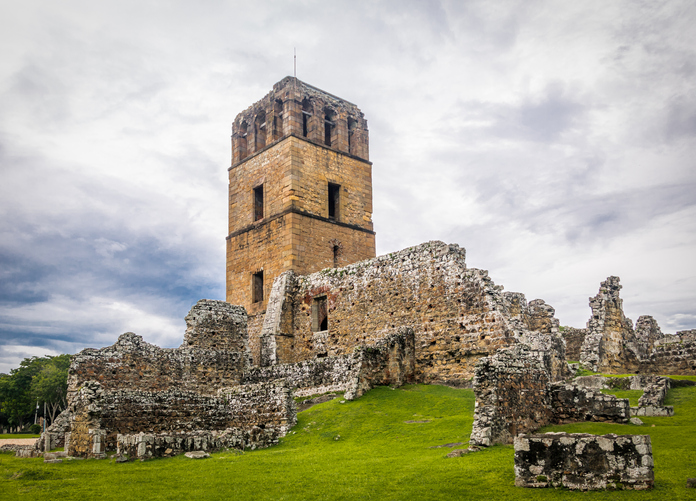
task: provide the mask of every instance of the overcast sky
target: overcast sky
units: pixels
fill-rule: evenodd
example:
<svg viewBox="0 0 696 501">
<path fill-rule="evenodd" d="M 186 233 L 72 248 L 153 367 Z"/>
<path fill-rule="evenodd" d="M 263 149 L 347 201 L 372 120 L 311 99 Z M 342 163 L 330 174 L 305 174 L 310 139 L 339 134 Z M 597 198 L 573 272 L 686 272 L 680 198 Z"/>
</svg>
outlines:
<svg viewBox="0 0 696 501">
<path fill-rule="evenodd" d="M 230 162 L 230 127 L 235 116 L 269 92 L 273 84 L 293 72 L 293 47 L 297 48 L 297 77 L 358 105 L 368 120 L 373 177 L 374 217 L 378 255 L 430 240 L 441 240 L 466 247 L 469 267 L 488 269 L 495 283 L 552 304 L 562 324 L 583 327 L 590 315 L 588 300 L 608 275 L 620 275 L 625 312 L 635 322 L 640 314 L 652 314 L 666 333 L 696 326 L 696 3 L 685 1 L 364 1 L 29 1 L 0 1 L 0 373 L 17 366 L 21 358 L 111 345 L 124 331 L 134 331 L 153 343 L 169 347 L 181 344 L 187 311 L 199 298 L 224 299 L 227 173 Z"/>
</svg>

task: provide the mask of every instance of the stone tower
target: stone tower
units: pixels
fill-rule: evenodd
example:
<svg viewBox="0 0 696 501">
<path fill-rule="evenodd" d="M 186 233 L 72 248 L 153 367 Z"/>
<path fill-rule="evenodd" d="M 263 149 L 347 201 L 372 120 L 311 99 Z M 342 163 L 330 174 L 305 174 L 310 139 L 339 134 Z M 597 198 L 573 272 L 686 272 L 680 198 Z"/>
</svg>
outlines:
<svg viewBox="0 0 696 501">
<path fill-rule="evenodd" d="M 284 271 L 291 270 L 304 275 L 330 267 L 339 267 L 375 256 L 375 235 L 372 222 L 372 186 L 367 123 L 363 114 L 355 105 L 291 77 L 287 77 L 274 85 L 272 91 L 235 118 L 232 128 L 232 164 L 229 170 L 229 233 L 227 237 L 226 302 L 246 307 L 249 317 L 250 336 L 259 331 L 262 316 L 274 279 Z"/>
</svg>

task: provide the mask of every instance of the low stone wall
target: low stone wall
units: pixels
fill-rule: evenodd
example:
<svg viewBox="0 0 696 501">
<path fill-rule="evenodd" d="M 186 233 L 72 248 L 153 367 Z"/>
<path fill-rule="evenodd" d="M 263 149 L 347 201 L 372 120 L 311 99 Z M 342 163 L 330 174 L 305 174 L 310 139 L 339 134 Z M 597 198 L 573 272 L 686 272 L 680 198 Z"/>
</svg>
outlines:
<svg viewBox="0 0 696 501">
<path fill-rule="evenodd" d="M 155 457 L 168 457 L 191 451 L 204 451 L 211 452 L 226 449 L 235 449 L 239 450 L 263 448 L 278 444 L 280 438 L 287 433 L 287 429 L 273 428 L 262 428 L 255 426 L 250 429 L 231 428 L 223 430 L 201 430 L 189 432 L 154 434 L 149 434 L 142 432 L 138 434 L 117 434 L 117 451 L 119 455 L 124 455 L 131 459 L 147 459 Z"/>
<path fill-rule="evenodd" d="M 519 487 L 563 487 L 575 490 L 631 489 L 640 490 L 652 488 L 654 483 L 653 462 L 650 435 L 627 435 L 619 436 L 611 434 L 602 436 L 584 434 L 546 433 L 548 434 L 522 435 L 514 440 L 515 454 L 515 485 Z"/>
<path fill-rule="evenodd" d="M 637 416 L 670 416 L 674 415 L 674 411 L 673 406 L 665 406 L 664 403 L 667 393 L 670 388 L 670 378 L 656 377 L 656 381 L 649 385 L 645 388 L 643 394 L 640 398 L 638 407 L 631 409 L 632 415 Z"/>
<path fill-rule="evenodd" d="M 606 395 L 598 391 L 564 383 L 555 383 L 549 386 L 549 399 L 550 405 L 553 410 L 553 415 L 551 422 L 559 424 L 583 421 L 592 421 L 625 423 L 631 418 L 630 405 L 628 399 L 620 399 L 613 395 Z"/>
<path fill-rule="evenodd" d="M 276 438 L 285 434 L 296 422 L 296 407 L 290 390 L 283 380 L 273 382 L 245 385 L 220 390 L 216 396 L 202 395 L 191 391 L 171 389 L 166 391 L 153 392 L 126 390 L 106 391 L 97 383 L 93 382 L 80 389 L 80 398 L 76 400 L 72 430 L 70 436 L 69 454 L 74 456 L 101 457 L 105 451 L 117 448 L 118 435 L 137 435 L 147 429 L 149 434 L 166 436 L 195 431 L 219 431 L 235 428 L 238 433 L 249 432 L 255 428 L 265 429 L 260 446 L 268 441 L 266 435 Z M 253 441 L 243 446 L 254 446 Z M 256 435 L 250 434 L 250 441 Z"/>
<path fill-rule="evenodd" d="M 308 360 L 292 364 L 282 364 L 252 368 L 244 374 L 244 383 L 250 383 L 275 379 L 283 379 L 293 389 L 296 396 L 304 396 L 339 391 L 346 391 L 345 398 L 349 400 L 357 398 L 376 385 L 388 385 L 399 386 L 407 382 L 414 382 L 415 366 L 415 338 L 413 329 L 404 327 L 387 334 L 370 346 L 356 348 L 352 354 Z"/>
</svg>

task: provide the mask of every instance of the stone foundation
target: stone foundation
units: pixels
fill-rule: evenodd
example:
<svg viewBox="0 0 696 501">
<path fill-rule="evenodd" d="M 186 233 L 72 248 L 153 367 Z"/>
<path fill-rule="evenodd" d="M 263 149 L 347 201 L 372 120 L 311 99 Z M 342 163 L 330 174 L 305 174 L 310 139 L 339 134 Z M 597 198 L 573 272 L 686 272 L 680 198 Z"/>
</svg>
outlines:
<svg viewBox="0 0 696 501">
<path fill-rule="evenodd" d="M 546 433 L 548 434 L 522 435 L 514 440 L 515 454 L 515 485 L 519 487 L 563 487 L 574 490 L 634 489 L 643 490 L 652 488 L 654 483 L 653 462 L 650 435 L 627 435 L 619 436 L 611 434 L 602 436 L 584 434 Z"/>
</svg>

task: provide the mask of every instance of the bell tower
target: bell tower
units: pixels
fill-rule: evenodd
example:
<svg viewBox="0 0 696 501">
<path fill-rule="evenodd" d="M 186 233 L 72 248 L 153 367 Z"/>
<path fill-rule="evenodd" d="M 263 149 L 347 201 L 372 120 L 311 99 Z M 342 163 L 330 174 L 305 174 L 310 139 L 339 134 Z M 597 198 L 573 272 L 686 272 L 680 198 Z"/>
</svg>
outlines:
<svg viewBox="0 0 696 501">
<path fill-rule="evenodd" d="M 375 235 L 372 222 L 372 165 L 369 159 L 369 143 L 367 123 L 362 112 L 353 104 L 291 77 L 287 77 L 274 85 L 272 91 L 235 118 L 232 128 L 232 163 L 229 169 L 229 233 L 227 237 L 226 280 L 226 302 L 246 307 L 249 317 L 249 330 L 252 353 L 256 361 L 255 347 L 273 280 L 288 269 L 303 275 L 332 267 L 340 267 L 375 256 Z"/>
</svg>

